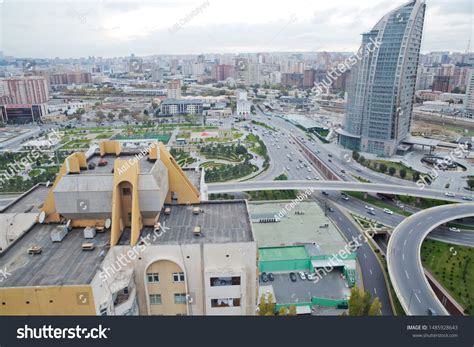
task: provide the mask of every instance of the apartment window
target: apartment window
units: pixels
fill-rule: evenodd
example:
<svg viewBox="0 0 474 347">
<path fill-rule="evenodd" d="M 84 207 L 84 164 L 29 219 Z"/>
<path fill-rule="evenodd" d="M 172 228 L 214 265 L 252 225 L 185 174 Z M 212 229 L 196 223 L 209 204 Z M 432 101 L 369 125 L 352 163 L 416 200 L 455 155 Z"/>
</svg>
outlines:
<svg viewBox="0 0 474 347">
<path fill-rule="evenodd" d="M 184 293 L 176 293 L 178 294 L 174 294 L 174 300 L 175 304 L 186 304 L 186 294 Z"/>
<path fill-rule="evenodd" d="M 149 297 L 150 305 L 158 305 L 162 304 L 161 298 L 161 294 L 149 294 Z"/>
<path fill-rule="evenodd" d="M 147 273 L 147 279 L 148 283 L 155 283 L 159 282 L 159 274 L 157 273 Z"/>
<path fill-rule="evenodd" d="M 211 307 L 215 308 L 232 307 L 240 307 L 240 298 L 222 298 L 220 299 L 211 299 Z"/>
<path fill-rule="evenodd" d="M 173 281 L 176 282 L 184 282 L 185 280 L 184 272 L 176 272 L 174 273 L 173 274 Z"/>
<path fill-rule="evenodd" d="M 231 286 L 240 285 L 241 283 L 241 277 L 239 276 L 234 276 L 232 277 L 211 277 L 210 280 L 210 285 L 211 287 L 218 286 Z"/>
</svg>

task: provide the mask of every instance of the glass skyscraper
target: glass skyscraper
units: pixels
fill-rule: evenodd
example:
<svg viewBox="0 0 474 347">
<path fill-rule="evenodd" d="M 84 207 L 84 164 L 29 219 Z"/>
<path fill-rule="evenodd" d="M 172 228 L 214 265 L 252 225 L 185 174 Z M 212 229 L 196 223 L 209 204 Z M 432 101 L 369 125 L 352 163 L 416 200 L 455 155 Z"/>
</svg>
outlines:
<svg viewBox="0 0 474 347">
<path fill-rule="evenodd" d="M 346 112 L 343 128 L 338 131 L 338 141 L 344 148 L 387 156 L 393 155 L 396 151 L 399 144 L 409 135 L 420 49 L 426 4 L 422 1 L 412 1 L 386 14 L 374 27 L 371 31 L 362 35 L 362 44 L 360 49 L 357 62 L 351 70 L 348 89 Z"/>
</svg>

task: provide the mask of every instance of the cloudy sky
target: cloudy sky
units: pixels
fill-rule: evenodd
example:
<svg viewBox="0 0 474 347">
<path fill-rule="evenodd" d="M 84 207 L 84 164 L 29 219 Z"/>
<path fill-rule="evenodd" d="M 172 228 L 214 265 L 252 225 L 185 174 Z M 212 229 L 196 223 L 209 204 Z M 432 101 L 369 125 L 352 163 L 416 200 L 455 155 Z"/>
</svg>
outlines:
<svg viewBox="0 0 474 347">
<path fill-rule="evenodd" d="M 106 57 L 130 55 L 172 54 L 225 53 L 284 51 L 355 51 L 361 42 L 360 34 L 368 30 L 388 11 L 408 1 L 402 0 L 149 0 L 142 1 L 98 0 L 27 0 L 0 0 L 0 50 L 6 55 L 36 58 L 101 56 Z M 474 0 L 426 0 L 427 10 L 422 48 L 423 52 L 438 50 L 465 51 L 473 31 Z M 474 37 L 471 46 L 474 51 Z"/>
</svg>

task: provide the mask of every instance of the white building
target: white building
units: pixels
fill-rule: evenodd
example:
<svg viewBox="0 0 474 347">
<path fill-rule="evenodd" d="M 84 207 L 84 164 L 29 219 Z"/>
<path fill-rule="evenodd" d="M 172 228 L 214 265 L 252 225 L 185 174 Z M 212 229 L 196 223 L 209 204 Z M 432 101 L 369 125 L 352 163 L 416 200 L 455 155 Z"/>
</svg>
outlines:
<svg viewBox="0 0 474 347">
<path fill-rule="evenodd" d="M 470 72 L 467 86 L 466 97 L 466 101 L 465 108 L 470 111 L 474 111 L 474 69 L 471 69 Z"/>
</svg>

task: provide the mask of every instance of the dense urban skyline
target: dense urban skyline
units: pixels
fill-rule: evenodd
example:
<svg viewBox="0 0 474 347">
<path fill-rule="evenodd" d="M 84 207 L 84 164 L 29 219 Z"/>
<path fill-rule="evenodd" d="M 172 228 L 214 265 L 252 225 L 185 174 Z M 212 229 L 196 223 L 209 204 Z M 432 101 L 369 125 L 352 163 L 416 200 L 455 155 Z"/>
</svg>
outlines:
<svg viewBox="0 0 474 347">
<path fill-rule="evenodd" d="M 394 8 L 405 1 L 361 1 L 349 5 L 338 0 L 329 3 L 320 1 L 310 4 L 297 0 L 290 4 L 242 1 L 238 6 L 228 1 L 175 1 L 171 2 L 155 1 L 114 3 L 104 0 L 100 1 L 35 2 L 31 1 L 4 2 L 0 9 L 3 24 L 0 45 L 4 54 L 20 57 L 41 58 L 99 56 L 108 57 L 112 56 L 168 54 L 232 53 L 291 51 L 356 51 L 360 42 L 360 35 L 373 25 L 373 18 L 381 17 L 388 8 Z M 421 51 L 466 51 L 473 30 L 472 19 L 472 3 L 467 0 L 454 1 L 428 0 L 424 35 Z"/>
</svg>

